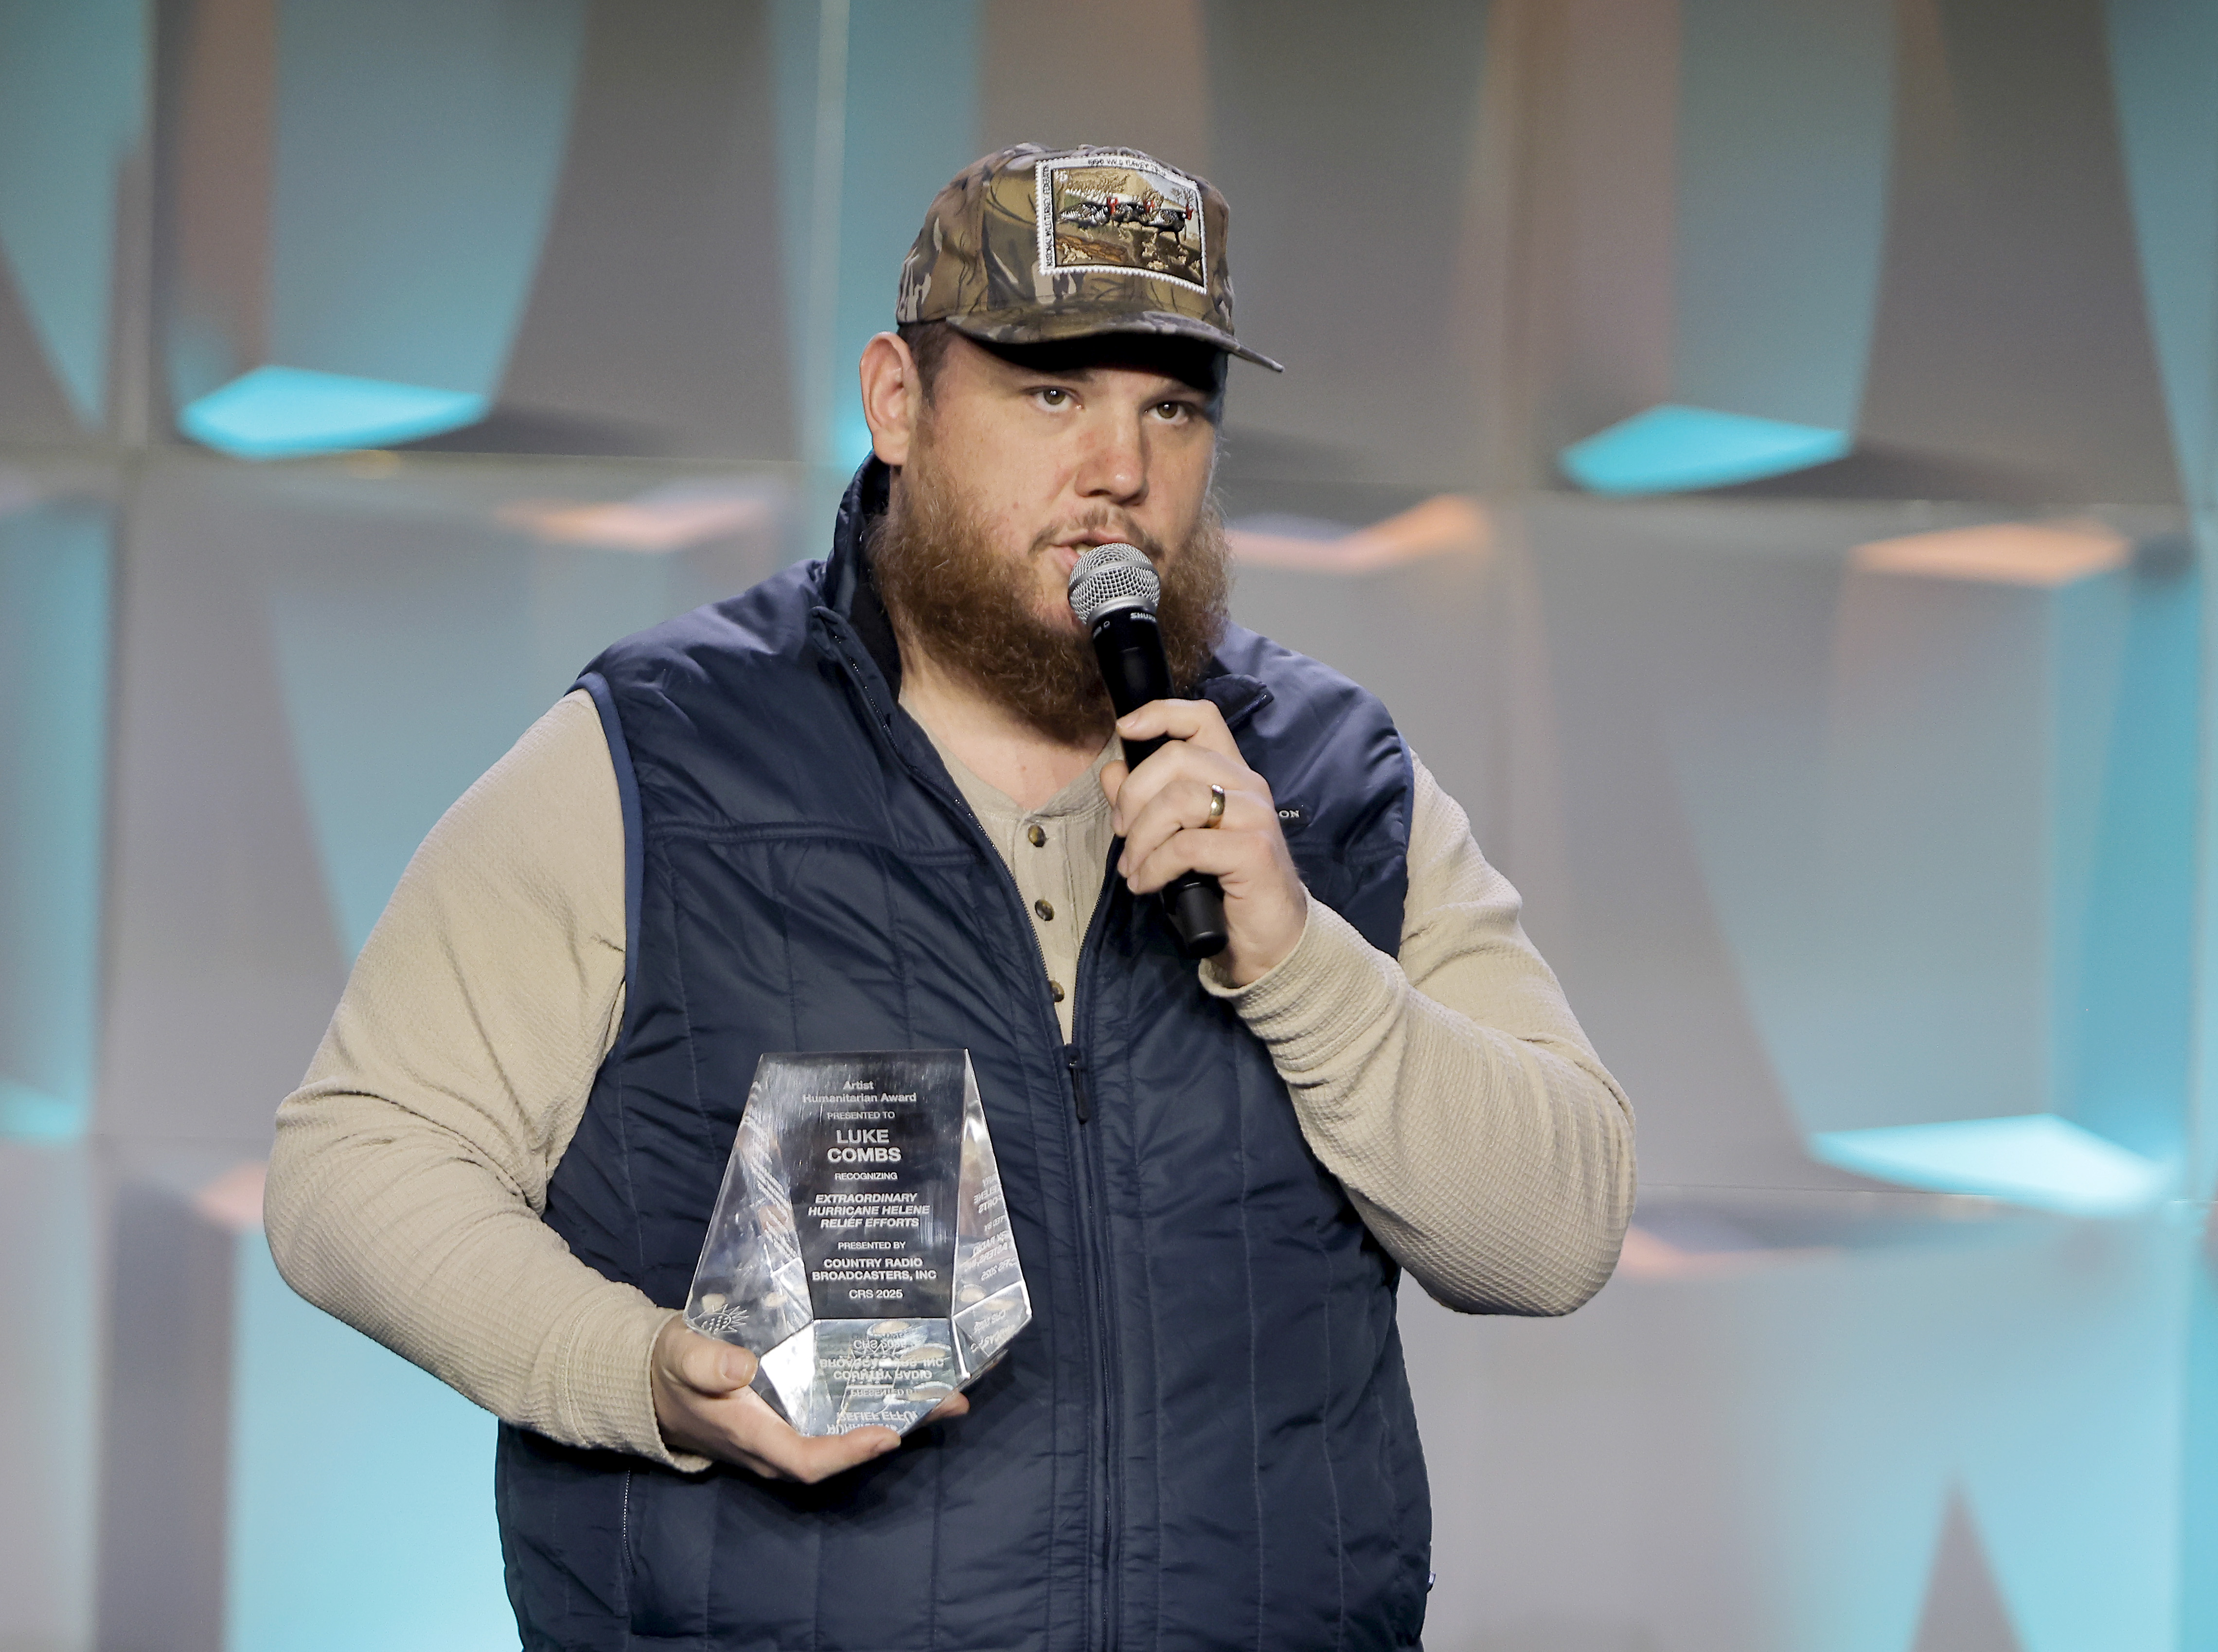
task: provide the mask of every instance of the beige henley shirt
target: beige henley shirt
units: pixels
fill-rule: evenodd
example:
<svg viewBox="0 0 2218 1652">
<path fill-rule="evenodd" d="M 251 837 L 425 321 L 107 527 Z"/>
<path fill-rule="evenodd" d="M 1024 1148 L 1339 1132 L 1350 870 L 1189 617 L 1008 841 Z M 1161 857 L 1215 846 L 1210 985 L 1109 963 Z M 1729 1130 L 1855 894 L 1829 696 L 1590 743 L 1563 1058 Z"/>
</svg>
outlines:
<svg viewBox="0 0 2218 1652">
<path fill-rule="evenodd" d="M 265 1203 L 269 1237 L 281 1271 L 299 1292 L 508 1420 L 573 1445 L 624 1451 L 691 1470 L 705 1460 L 667 1449 L 656 1423 L 647 1369 L 654 1340 L 674 1312 L 579 1262 L 540 1217 L 548 1188 L 623 1019 L 625 945 L 623 826 L 612 764 L 595 708 L 581 692 L 561 701 L 445 814 L 415 855 L 363 950 L 303 1085 L 279 1108 Z M 1313 902 L 1296 950 L 1255 983 L 1232 990 L 1203 965 L 1200 987 L 1225 999 L 1271 1051 L 1308 1142 L 1387 1249 L 1440 1301 L 1465 1311 L 1556 1315 L 1576 1308 L 1608 1278 L 1633 1201 L 1632 1115 L 1519 924 L 1520 897 L 1478 852 L 1463 812 L 1418 764 L 1403 931 L 1396 957 L 1375 950 L 1335 912 Z M 1095 766 L 1040 808 L 1026 812 L 941 751 L 951 772 L 1030 906 L 1067 1037 L 1077 959 L 1112 834 Z"/>
</svg>

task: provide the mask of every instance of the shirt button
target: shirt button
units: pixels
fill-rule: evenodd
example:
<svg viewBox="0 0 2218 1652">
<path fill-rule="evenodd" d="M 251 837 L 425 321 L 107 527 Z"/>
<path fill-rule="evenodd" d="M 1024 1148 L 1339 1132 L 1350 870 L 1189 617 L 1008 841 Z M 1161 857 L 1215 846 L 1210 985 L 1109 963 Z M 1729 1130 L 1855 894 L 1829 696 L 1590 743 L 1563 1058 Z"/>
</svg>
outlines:
<svg viewBox="0 0 2218 1652">
<path fill-rule="evenodd" d="M 1050 980 L 1049 984 L 1051 1000 L 1059 1005 L 1066 998 L 1065 990 L 1060 983 Z"/>
<path fill-rule="evenodd" d="M 1043 828 L 1038 823 L 1029 825 L 1026 830 L 1026 838 L 1030 844 L 1036 848 L 1044 846 L 1047 837 Z"/>
<path fill-rule="evenodd" d="M 1055 914 L 1053 906 L 1044 899 L 1038 899 L 1034 902 L 1034 910 L 1038 918 L 1044 921 L 1052 920 Z"/>
</svg>

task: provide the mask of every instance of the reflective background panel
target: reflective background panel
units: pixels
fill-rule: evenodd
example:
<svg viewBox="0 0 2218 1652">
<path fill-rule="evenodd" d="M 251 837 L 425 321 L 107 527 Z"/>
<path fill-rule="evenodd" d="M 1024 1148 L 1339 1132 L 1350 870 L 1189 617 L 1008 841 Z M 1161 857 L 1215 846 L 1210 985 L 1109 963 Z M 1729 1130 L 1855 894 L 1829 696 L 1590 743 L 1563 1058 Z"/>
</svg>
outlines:
<svg viewBox="0 0 2218 1652">
<path fill-rule="evenodd" d="M 2218 813 L 2209 805 L 2214 385 L 2218 385 L 2218 15 L 2199 0 L 1514 0 L 1381 7 L 1144 0 L 1107 12 L 1069 0 L 480 0 L 347 8 L 323 0 L 0 1 L 0 1647 L 9 1652 L 511 1646 L 490 1521 L 490 1419 L 284 1291 L 257 1229 L 271 1111 L 303 1072 L 362 940 L 425 830 L 613 639 L 822 552 L 835 498 L 864 449 L 854 357 L 890 315 L 899 262 L 932 193 L 977 153 L 1020 140 L 1134 144 L 1213 179 L 1231 198 L 1240 331 L 1290 371 L 1233 370 L 1217 483 L 1241 573 L 1235 613 L 1375 689 L 1527 900 L 1525 921 L 1639 1114 L 1643 1195 L 1616 1280 L 1567 1322 L 1459 1320 L 1409 1292 L 1403 1320 L 1438 1513 L 1428 1644 L 1444 1652 L 2192 1652 L 2218 1637 L 2218 1328 L 2209 1191 L 2218 1172 Z"/>
</svg>

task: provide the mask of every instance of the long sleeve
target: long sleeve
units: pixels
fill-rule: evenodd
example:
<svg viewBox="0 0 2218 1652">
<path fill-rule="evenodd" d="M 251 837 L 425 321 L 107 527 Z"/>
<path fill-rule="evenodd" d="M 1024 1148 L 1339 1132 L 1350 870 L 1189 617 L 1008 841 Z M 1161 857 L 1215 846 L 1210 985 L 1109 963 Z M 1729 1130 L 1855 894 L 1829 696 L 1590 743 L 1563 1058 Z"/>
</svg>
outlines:
<svg viewBox="0 0 2218 1652">
<path fill-rule="evenodd" d="M 705 1461 L 666 1449 L 654 1419 L 647 1358 L 670 1311 L 579 1263 L 542 1219 L 548 1182 L 573 1134 L 623 1013 L 623 826 L 609 752 L 591 700 L 575 694 L 557 705 L 447 814 L 418 852 L 368 943 L 303 1086 L 280 1107 L 266 1202 L 272 1253 L 299 1292 L 509 1420 L 568 1444 L 625 1451 L 690 1469 Z M 1459 1308 L 1565 1312 L 1607 1278 L 1631 1197 L 1630 1126 L 1619 1097 L 1516 923 L 1517 898 L 1473 845 L 1463 814 L 1421 770 L 1400 962 L 1375 952 L 1336 915 L 1315 905 L 1300 946 L 1267 978 L 1231 996 L 1289 1079 L 1307 1137 L 1387 1245 L 1436 1296 Z"/>
<path fill-rule="evenodd" d="M 622 1012 L 624 951 L 623 825 L 611 762 L 591 699 L 575 693 L 557 704 L 448 812 L 419 849 L 366 944 L 304 1084 L 279 1108 L 265 1203 L 270 1241 L 281 1272 L 302 1296 L 440 1377 L 498 1415 L 572 1445 L 628 1451 L 685 1468 L 701 1465 L 664 1447 L 654 1413 L 647 1358 L 669 1312 L 577 1260 L 542 1217 L 549 1177 L 572 1137 Z"/>
<path fill-rule="evenodd" d="M 1397 957 L 1385 956 L 1322 902 L 1314 902 L 1296 950 L 1259 981 L 1233 990 L 1203 968 L 1204 987 L 1227 1000 L 1269 1047 L 1312 1149 L 1341 1182 L 1375 1234 L 1435 1298 L 1461 1311 L 1545 1315 L 1571 1312 L 1608 1279 L 1633 1203 L 1634 1172 L 1631 1107 L 1581 1031 L 1551 970 L 1521 931 L 1518 893 L 1481 855 L 1462 810 L 1419 763 L 1409 863 L 1409 890 Z"/>
</svg>

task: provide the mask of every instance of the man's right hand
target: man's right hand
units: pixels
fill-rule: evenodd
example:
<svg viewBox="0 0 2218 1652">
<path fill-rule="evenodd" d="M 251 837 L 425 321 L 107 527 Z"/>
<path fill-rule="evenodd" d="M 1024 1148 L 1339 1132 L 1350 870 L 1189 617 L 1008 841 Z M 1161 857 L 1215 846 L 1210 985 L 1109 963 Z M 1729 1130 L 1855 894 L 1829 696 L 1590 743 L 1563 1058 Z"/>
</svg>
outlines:
<svg viewBox="0 0 2218 1652">
<path fill-rule="evenodd" d="M 669 1445 L 740 1466 L 767 1477 L 815 1483 L 892 1451 L 901 1438 L 891 1429 L 875 1426 L 815 1439 L 800 1435 L 749 1387 L 759 1366 L 753 1353 L 693 1332 L 675 1316 L 660 1332 L 650 1360 L 654 1408 L 663 1436 Z M 968 1410 L 967 1400 L 957 1394 L 935 1411 L 933 1420 L 952 1418 Z"/>
</svg>

